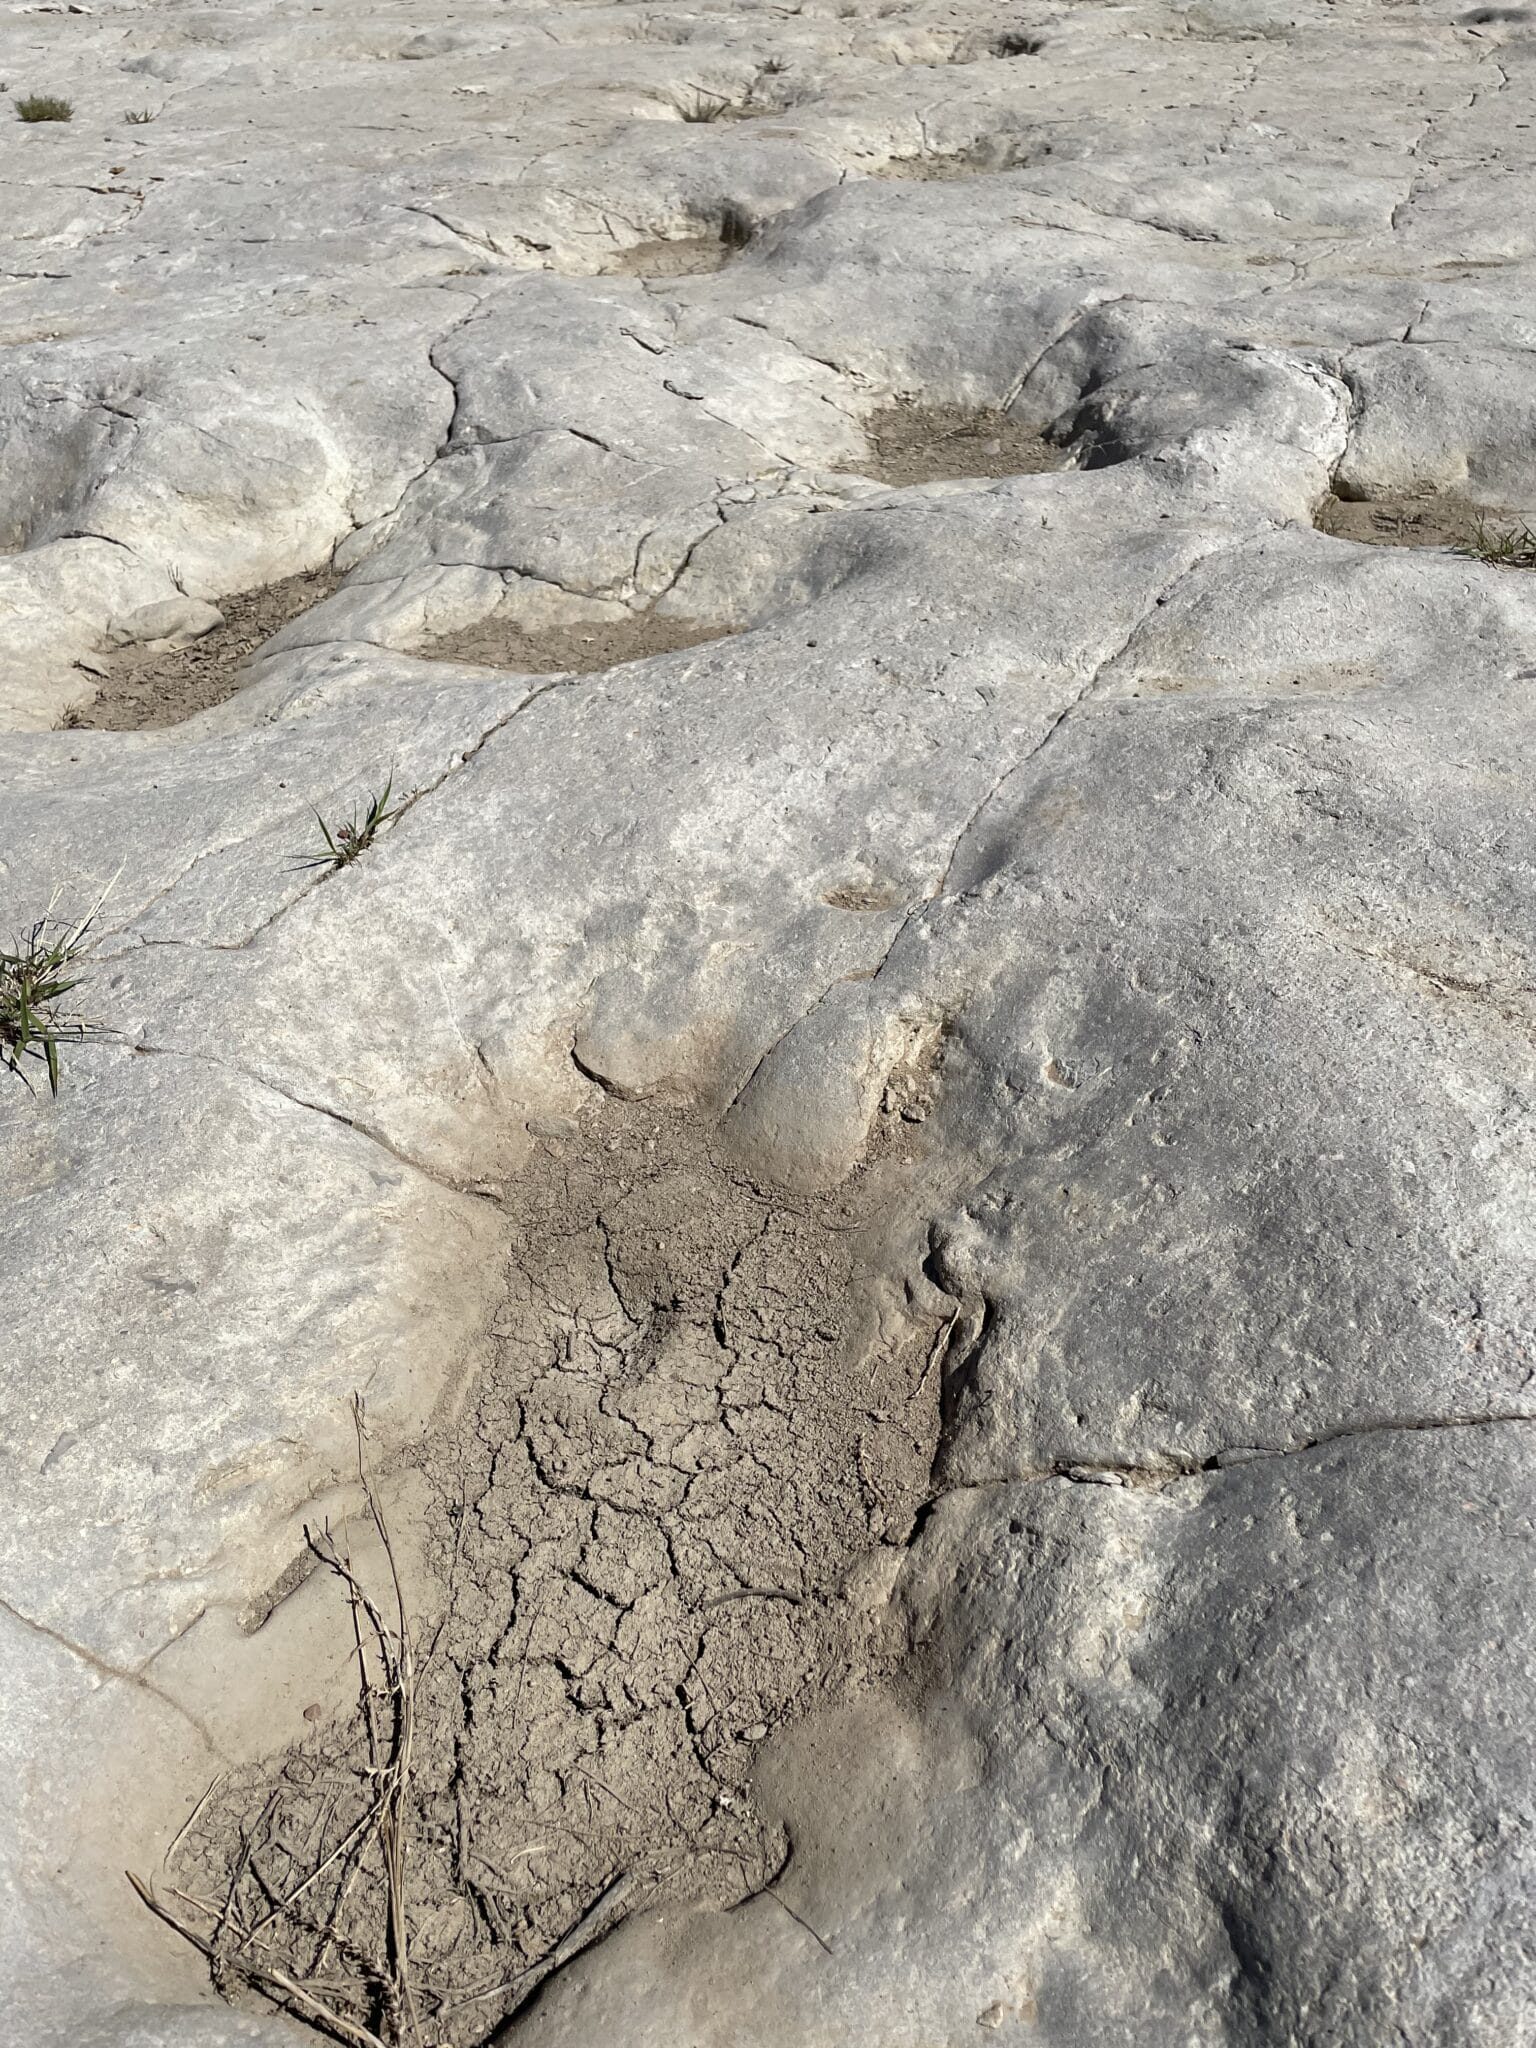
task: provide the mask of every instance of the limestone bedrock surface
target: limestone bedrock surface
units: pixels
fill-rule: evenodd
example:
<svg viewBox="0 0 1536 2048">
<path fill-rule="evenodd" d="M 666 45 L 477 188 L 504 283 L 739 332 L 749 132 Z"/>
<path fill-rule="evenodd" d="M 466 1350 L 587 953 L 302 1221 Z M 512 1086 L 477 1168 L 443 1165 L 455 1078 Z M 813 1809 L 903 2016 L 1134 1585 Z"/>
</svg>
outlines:
<svg viewBox="0 0 1536 2048">
<path fill-rule="evenodd" d="M 482 1377 L 510 1295 L 504 1198 L 619 1099 L 694 1120 L 747 1181 L 821 1202 L 899 1125 L 912 1153 L 867 1282 L 937 1328 L 930 1498 L 857 1566 L 857 1602 L 907 1648 L 897 1668 L 758 1737 L 753 1798 L 793 1853 L 749 1904 L 645 1907 L 554 1975 L 509 2037 L 564 2048 L 945 2048 L 968 2041 L 1502 2048 L 1536 2037 L 1536 1781 L 1525 1731 L 1536 1650 L 1536 1235 L 1532 924 L 1536 575 L 1446 550 L 1364 546 L 1314 528 L 1331 495 L 1518 528 L 1536 508 L 1536 12 L 1425 0 L 715 4 L 93 5 L 6 12 L 0 102 L 0 937 L 105 899 L 56 1098 L 0 1072 L 4 1298 L 0 2038 L 25 2048 L 233 2048 L 312 2039 L 291 2016 L 218 2002 L 193 1951 L 143 1912 L 120 1873 L 152 1870 L 212 1780 L 293 1739 L 348 1686 L 333 1592 L 300 1574 L 305 1527 L 358 1514 L 349 1395 L 364 1394 L 383 1496 L 410 1535 L 410 1453 Z M 263 648 L 223 704 L 154 733 L 89 730 L 101 663 L 127 639 L 324 564 L 342 580 Z M 871 423 L 897 405 L 1028 429 L 1059 466 L 958 478 L 936 429 L 930 483 L 882 484 Z M 640 620 L 700 643 L 584 675 L 435 657 L 464 628 L 622 636 Z M 335 873 L 298 861 L 386 779 L 406 808 Z M 70 122 L 14 120 L 26 92 L 67 96 Z"/>
</svg>

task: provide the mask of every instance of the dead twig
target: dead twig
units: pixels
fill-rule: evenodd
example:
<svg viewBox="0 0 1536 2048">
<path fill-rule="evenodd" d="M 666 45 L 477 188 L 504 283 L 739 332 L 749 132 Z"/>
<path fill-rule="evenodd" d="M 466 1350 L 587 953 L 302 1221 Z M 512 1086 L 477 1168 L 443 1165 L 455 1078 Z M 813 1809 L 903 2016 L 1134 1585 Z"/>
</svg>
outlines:
<svg viewBox="0 0 1536 2048">
<path fill-rule="evenodd" d="M 826 1954 L 830 1956 L 834 1953 L 831 1945 L 809 1921 L 785 1900 L 772 1884 L 765 1884 L 762 1890 L 778 1904 L 785 1913 L 813 1938 Z"/>
<path fill-rule="evenodd" d="M 500 2040 L 504 2027 L 527 2002 L 539 1985 L 606 1930 L 611 1916 L 621 1911 L 637 1881 L 631 1873 L 620 1873 L 613 1877 L 563 1937 L 545 1955 L 512 1977 L 461 1998 L 441 2008 L 445 2017 L 488 1999 L 516 1990 L 522 1992 L 516 2005 L 504 2017 L 492 2039 Z"/>
<path fill-rule="evenodd" d="M 407 1799 L 414 1738 L 415 1671 L 413 1645 L 402 1584 L 390 1534 L 364 1463 L 363 1445 L 366 1432 L 362 1397 L 354 1394 L 354 1414 L 358 1451 L 358 1472 L 372 1520 L 388 1562 L 396 1606 L 394 1670 L 391 1675 L 395 1701 L 395 1746 L 381 1829 L 387 1880 L 391 1990 L 400 2002 L 412 2042 L 419 2036 L 419 2020 L 409 1968 L 409 1937 L 405 1914 L 405 1878 L 409 1836 Z M 381 1654 L 388 1655 L 381 1637 Z"/>
<path fill-rule="evenodd" d="M 347 2018 L 278 1968 L 249 1957 L 231 1959 L 235 1968 L 257 1988 L 280 2004 L 291 2005 L 308 2020 L 356 2048 L 391 2048 L 389 2044 L 368 2028 Z M 218 1958 L 214 1945 L 160 1900 L 146 1882 L 130 1871 L 125 1876 L 148 1909 L 206 1956 L 212 1965 Z"/>
<path fill-rule="evenodd" d="M 304 1531 L 311 1549 L 345 1587 L 352 1619 L 367 1756 L 364 1774 L 372 1792 L 364 1811 L 313 1869 L 283 1892 L 253 1865 L 254 1830 L 245 1832 L 222 1906 L 180 1891 L 175 1896 L 211 1923 L 205 1933 L 170 1907 L 133 1873 L 126 1873 L 143 1903 L 207 1957 L 215 1984 L 234 1972 L 260 1992 L 355 2048 L 422 2048 L 420 2012 L 412 1976 L 406 1886 L 411 1821 L 410 1792 L 414 1747 L 416 1664 L 412 1626 L 390 1531 L 367 1467 L 365 1410 L 360 1396 L 353 1396 L 358 1481 L 389 1569 L 394 1613 L 388 1620 L 329 1529 Z M 384 1883 L 383 1961 L 365 1957 L 337 1925 L 374 1847 Z M 340 1875 L 304 1981 L 255 1950 L 269 1950 L 285 1934 L 313 1939 L 317 1921 L 304 1919 L 297 1909 L 334 1872 Z M 358 1994 L 328 1981 L 321 1996 L 319 1972 L 332 1948 L 371 1988 L 369 2001 L 382 2016 L 380 2032 L 338 2009 Z M 249 1920 L 239 1896 L 247 1880 L 258 1888 L 259 1916 Z M 214 1789 L 211 1785 L 176 1838 L 178 1843 Z M 279 1796 L 273 1793 L 255 1826 L 269 1820 Z"/>
<path fill-rule="evenodd" d="M 162 1859 L 162 1867 L 167 1870 L 180 1844 L 195 1823 L 210 1798 L 224 1780 L 226 1772 L 218 1772 L 195 1804 L 169 1845 Z"/>
</svg>

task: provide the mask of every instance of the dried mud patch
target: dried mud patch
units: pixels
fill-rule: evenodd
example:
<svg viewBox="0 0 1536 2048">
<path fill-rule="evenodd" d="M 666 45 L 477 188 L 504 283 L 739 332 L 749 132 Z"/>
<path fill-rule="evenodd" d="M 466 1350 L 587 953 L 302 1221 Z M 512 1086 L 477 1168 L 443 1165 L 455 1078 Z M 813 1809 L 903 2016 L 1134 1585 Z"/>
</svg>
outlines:
<svg viewBox="0 0 1536 2048">
<path fill-rule="evenodd" d="M 695 237 L 650 241 L 629 246 L 604 267 L 606 274 L 634 277 L 647 280 L 661 280 L 712 273 L 722 269 L 734 250 L 718 236 Z"/>
<path fill-rule="evenodd" d="M 673 238 L 648 240 L 623 249 L 603 266 L 605 273 L 656 281 L 717 272 L 752 241 L 755 224 L 744 210 L 727 201 L 718 222 L 700 233 Z"/>
<path fill-rule="evenodd" d="M 938 1427 L 940 1295 L 881 1278 L 905 1185 L 900 1114 L 870 1164 L 830 1197 L 798 1199 L 758 1188 L 733 1167 L 698 1120 L 612 1101 L 573 1134 L 553 1140 L 506 1194 L 507 1280 L 491 1364 L 412 1460 L 429 1501 L 427 1563 L 441 1611 L 420 1616 L 402 1903 L 421 2038 L 463 2048 L 488 2041 L 552 1966 L 629 1909 L 684 1895 L 726 1907 L 771 1885 L 791 1847 L 753 1804 L 755 1746 L 820 1701 L 857 1691 L 894 1661 L 870 1600 L 849 1591 L 895 1555 L 926 1492 Z M 388 2042 L 415 2038 L 390 2014 L 387 1892 L 377 1844 L 348 1847 L 369 1804 L 368 1739 L 360 1717 L 347 1717 L 222 1790 L 187 1834 L 172 1881 L 219 1913 L 213 1979 L 234 1992 L 248 1947 Z"/>
<path fill-rule="evenodd" d="M 996 164 L 963 155 L 898 157 L 889 159 L 871 174 L 883 179 L 922 182 L 940 182 L 997 174 L 1014 166 L 1006 164 Z"/>
<path fill-rule="evenodd" d="M 492 618 L 425 643 L 418 651 L 426 659 L 482 664 L 520 674 L 596 673 L 631 662 L 680 651 L 728 636 L 719 629 L 654 613 L 637 613 L 623 619 L 587 622 L 529 630 L 508 619 Z"/>
<path fill-rule="evenodd" d="M 1035 153 L 1022 137 L 1004 136 L 980 140 L 963 150 L 946 153 L 930 151 L 891 157 L 868 168 L 868 174 L 883 179 L 925 182 L 944 181 L 1003 175 L 1032 163 Z"/>
<path fill-rule="evenodd" d="M 1345 499 L 1329 494 L 1315 517 L 1316 528 L 1327 534 L 1365 544 L 1414 548 L 1471 548 L 1484 528 L 1501 524 L 1486 511 L 1452 495 L 1403 495 L 1366 500 Z"/>
<path fill-rule="evenodd" d="M 183 648 L 157 650 L 144 645 L 97 657 L 91 672 L 100 676 L 98 692 L 91 702 L 70 712 L 62 723 L 69 728 L 125 731 L 173 726 L 234 696 L 245 682 L 245 664 L 276 632 L 338 589 L 341 575 L 328 568 L 287 579 L 219 602 L 224 622 Z"/>
<path fill-rule="evenodd" d="M 873 414 L 863 423 L 873 460 L 865 465 L 865 475 L 899 488 L 935 481 L 996 478 L 1058 470 L 1065 466 L 1065 451 L 1045 441 L 1038 431 L 1003 413 L 977 411 L 958 406 L 927 406 L 898 402 Z"/>
</svg>

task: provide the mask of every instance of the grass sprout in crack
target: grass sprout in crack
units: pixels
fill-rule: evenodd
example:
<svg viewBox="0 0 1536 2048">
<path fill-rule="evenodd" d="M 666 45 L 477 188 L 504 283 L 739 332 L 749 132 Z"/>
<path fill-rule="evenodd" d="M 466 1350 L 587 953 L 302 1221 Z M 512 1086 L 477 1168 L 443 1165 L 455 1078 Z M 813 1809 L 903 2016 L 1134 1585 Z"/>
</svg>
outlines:
<svg viewBox="0 0 1536 2048">
<path fill-rule="evenodd" d="M 35 1061 L 45 1068 L 52 1096 L 58 1096 L 60 1081 L 59 1044 L 82 1042 L 98 1028 L 67 1010 L 64 1001 L 81 982 L 77 970 L 88 949 L 88 939 L 107 895 L 105 890 L 90 911 L 71 924 L 54 918 L 52 908 L 17 937 L 9 949 L 0 950 L 0 1064 L 32 1086 L 24 1061 Z"/>
<path fill-rule="evenodd" d="M 73 107 L 69 101 L 59 96 L 47 94 L 28 94 L 19 97 L 14 103 L 16 115 L 21 122 L 31 124 L 70 121 L 73 117 Z"/>
<path fill-rule="evenodd" d="M 324 850 L 299 856 L 294 864 L 302 869 L 336 870 L 350 865 L 371 847 L 379 830 L 399 816 L 409 803 L 409 796 L 391 805 L 393 779 L 391 775 L 381 791 L 370 795 L 365 808 L 355 805 L 350 815 L 332 826 L 317 809 L 314 815 L 324 843 Z"/>
<path fill-rule="evenodd" d="M 703 88 L 696 88 L 692 97 L 681 104 L 678 109 L 682 122 L 693 124 L 706 124 L 716 122 L 726 117 L 732 108 L 732 103 L 727 95 L 706 92 Z"/>
<path fill-rule="evenodd" d="M 1044 46 L 1042 38 L 1035 34 L 1020 30 L 1004 32 L 992 42 L 989 54 L 996 59 L 1004 60 L 1025 56 L 1035 56 L 1040 54 Z"/>
</svg>

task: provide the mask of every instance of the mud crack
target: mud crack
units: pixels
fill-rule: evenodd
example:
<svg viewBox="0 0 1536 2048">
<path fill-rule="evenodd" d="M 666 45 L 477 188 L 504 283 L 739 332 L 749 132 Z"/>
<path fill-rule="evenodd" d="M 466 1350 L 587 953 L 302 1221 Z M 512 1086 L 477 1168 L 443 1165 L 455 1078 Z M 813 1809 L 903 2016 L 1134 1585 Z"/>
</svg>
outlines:
<svg viewBox="0 0 1536 2048">
<path fill-rule="evenodd" d="M 506 1284 L 489 1365 L 412 1457 L 428 1501 L 417 1575 L 428 1588 L 418 1647 L 407 1915 L 414 1977 L 433 2039 L 464 2048 L 487 2041 L 589 1916 L 622 1894 L 624 1911 L 679 1895 L 728 1906 L 769 1887 L 787 1860 L 788 1842 L 758 1815 L 751 1784 L 756 1745 L 830 1695 L 860 1688 L 889 1668 L 899 1648 L 880 1609 L 849 1592 L 862 1562 L 902 1544 L 928 1487 L 937 1435 L 936 1293 L 883 1276 L 904 1175 L 897 1136 L 833 1196 L 796 1199 L 748 1183 L 695 1118 L 606 1099 L 573 1136 L 553 1141 L 506 1193 Z M 369 1926 L 378 1887 L 330 1852 L 356 1825 L 369 1797 L 364 1734 L 349 1715 L 244 1776 L 188 1840 L 186 1883 L 204 1897 L 242 1891 L 241 1924 L 261 1918 L 259 1893 L 304 1903 L 286 1970 L 301 1973 L 304 1943 L 326 1945 L 328 1974 L 366 2011 Z"/>
</svg>

